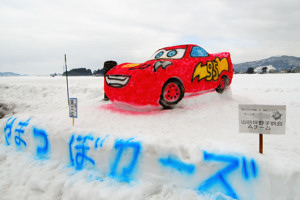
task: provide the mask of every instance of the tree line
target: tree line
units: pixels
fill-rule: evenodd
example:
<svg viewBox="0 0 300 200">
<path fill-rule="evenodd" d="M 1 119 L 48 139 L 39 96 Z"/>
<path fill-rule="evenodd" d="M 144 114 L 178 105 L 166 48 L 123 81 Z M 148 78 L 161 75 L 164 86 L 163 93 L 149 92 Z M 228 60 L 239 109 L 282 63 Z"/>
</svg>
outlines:
<svg viewBox="0 0 300 200">
<path fill-rule="evenodd" d="M 90 69 L 84 68 L 75 68 L 77 69 L 72 69 L 69 71 L 67 71 L 68 76 L 86 76 L 99 75 L 103 75 L 104 73 L 103 74 L 103 69 L 94 70 L 93 73 Z M 66 72 L 64 72 L 63 75 L 64 77 L 66 74 Z"/>
</svg>

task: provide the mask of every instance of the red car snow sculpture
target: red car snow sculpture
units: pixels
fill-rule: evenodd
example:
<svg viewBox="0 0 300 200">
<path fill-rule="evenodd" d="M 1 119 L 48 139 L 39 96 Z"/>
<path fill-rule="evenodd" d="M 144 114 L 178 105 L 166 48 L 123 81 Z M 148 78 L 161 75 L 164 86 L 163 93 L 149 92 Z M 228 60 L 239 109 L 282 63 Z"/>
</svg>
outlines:
<svg viewBox="0 0 300 200">
<path fill-rule="evenodd" d="M 147 61 L 141 64 L 125 63 L 116 66 L 105 74 L 105 83 L 104 87 L 105 93 L 111 101 L 125 103 L 137 106 L 154 105 L 161 105 L 165 108 L 172 108 L 183 98 L 185 94 L 194 94 L 203 91 L 215 90 L 221 94 L 226 87 L 230 85 L 233 77 L 233 68 L 229 52 L 211 54 L 207 53 L 204 49 L 196 45 L 188 44 L 190 45 L 182 45 L 163 48 L 156 51 L 152 57 Z"/>
</svg>

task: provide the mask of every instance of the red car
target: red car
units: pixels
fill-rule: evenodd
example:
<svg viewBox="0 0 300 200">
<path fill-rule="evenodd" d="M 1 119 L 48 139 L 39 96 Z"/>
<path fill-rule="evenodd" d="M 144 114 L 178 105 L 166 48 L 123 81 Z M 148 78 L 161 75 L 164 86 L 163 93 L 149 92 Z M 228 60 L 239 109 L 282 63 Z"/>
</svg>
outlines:
<svg viewBox="0 0 300 200">
<path fill-rule="evenodd" d="M 128 103 L 136 106 L 155 105 L 161 105 L 165 108 L 172 108 L 183 98 L 185 94 L 194 94 L 202 91 L 215 90 L 221 94 L 227 86 L 231 84 L 233 73 L 233 68 L 229 52 L 211 54 L 207 53 L 204 49 L 196 45 L 188 44 L 190 45 L 182 45 L 163 48 L 155 52 L 149 60 L 141 64 L 125 63 L 116 66 L 106 73 L 104 87 L 105 93 L 111 101 L 116 102 Z"/>
</svg>

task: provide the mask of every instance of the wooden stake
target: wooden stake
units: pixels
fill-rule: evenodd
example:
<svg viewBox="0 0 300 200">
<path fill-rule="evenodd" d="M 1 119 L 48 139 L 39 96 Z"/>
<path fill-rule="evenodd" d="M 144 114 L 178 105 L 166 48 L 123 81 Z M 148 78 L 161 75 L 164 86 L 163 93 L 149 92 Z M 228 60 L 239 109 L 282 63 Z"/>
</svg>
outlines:
<svg viewBox="0 0 300 200">
<path fill-rule="evenodd" d="M 263 134 L 259 134 L 259 153 L 263 154 Z"/>
<path fill-rule="evenodd" d="M 72 124 L 74 128 L 74 118 L 72 118 Z"/>
</svg>

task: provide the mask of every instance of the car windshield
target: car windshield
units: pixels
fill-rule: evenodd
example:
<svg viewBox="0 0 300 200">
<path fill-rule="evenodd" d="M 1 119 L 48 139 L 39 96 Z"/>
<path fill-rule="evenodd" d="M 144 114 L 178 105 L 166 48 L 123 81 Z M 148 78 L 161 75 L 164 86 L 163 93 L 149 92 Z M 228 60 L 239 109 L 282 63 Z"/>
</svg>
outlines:
<svg viewBox="0 0 300 200">
<path fill-rule="evenodd" d="M 192 49 L 191 54 L 190 53 L 191 57 L 207 57 L 208 55 L 208 53 L 202 48 L 198 46 L 194 46 Z"/>
<path fill-rule="evenodd" d="M 186 51 L 186 49 L 184 48 L 178 48 L 176 49 L 169 49 L 171 50 L 162 49 L 157 51 L 151 56 L 149 60 L 162 59 L 179 59 L 183 58 Z"/>
</svg>

